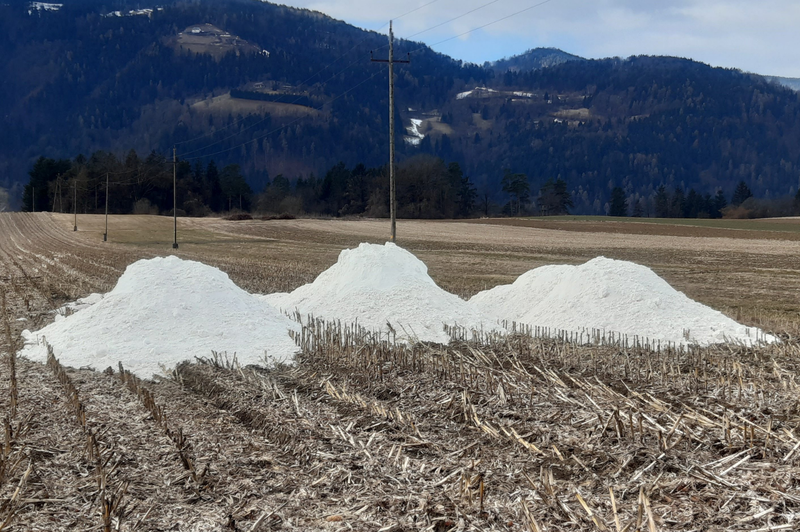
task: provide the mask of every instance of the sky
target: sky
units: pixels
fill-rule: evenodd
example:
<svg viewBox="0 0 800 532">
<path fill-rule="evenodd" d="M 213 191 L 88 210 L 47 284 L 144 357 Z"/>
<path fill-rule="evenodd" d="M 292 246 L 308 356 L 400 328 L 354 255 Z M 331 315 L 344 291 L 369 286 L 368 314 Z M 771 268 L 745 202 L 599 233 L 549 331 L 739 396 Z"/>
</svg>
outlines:
<svg viewBox="0 0 800 532">
<path fill-rule="evenodd" d="M 640 55 L 667 55 L 689 58 L 717 66 L 734 68 L 766 75 L 800 77 L 800 1 L 795 0 L 515 0 L 342 0 L 276 0 L 287 5 L 316 10 L 360 27 L 387 33 L 388 19 L 393 18 L 396 37 L 421 41 L 454 58 L 479 63 L 514 55 L 535 47 L 554 47 L 588 58 Z M 464 35 L 460 34 L 504 18 L 506 19 Z"/>
</svg>

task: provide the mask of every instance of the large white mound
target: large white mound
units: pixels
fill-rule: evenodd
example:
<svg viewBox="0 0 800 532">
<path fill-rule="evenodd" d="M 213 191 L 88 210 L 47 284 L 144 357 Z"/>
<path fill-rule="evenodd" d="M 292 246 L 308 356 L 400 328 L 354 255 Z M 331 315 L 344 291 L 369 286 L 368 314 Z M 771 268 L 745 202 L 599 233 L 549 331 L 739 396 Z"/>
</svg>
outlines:
<svg viewBox="0 0 800 532">
<path fill-rule="evenodd" d="M 447 343 L 450 337 L 443 331 L 443 325 L 457 325 L 469 329 L 494 328 L 496 320 L 470 307 L 464 300 L 438 287 L 428 274 L 426 265 L 412 254 L 392 243 L 380 245 L 362 243 L 356 249 L 342 250 L 336 264 L 319 275 L 312 283 L 299 287 L 294 292 L 272 294 L 261 297 L 274 306 L 290 312 L 297 310 L 304 317 L 308 315 L 330 321 L 339 320 L 344 323 L 354 323 L 373 331 L 388 331 L 387 322 L 396 331 L 398 341 L 426 341 Z"/>
<path fill-rule="evenodd" d="M 729 341 L 751 343 L 775 340 L 756 329 L 743 326 L 719 312 L 692 300 L 674 288 L 647 267 L 630 262 L 599 257 L 579 266 L 559 265 L 539 267 L 522 274 L 512 285 L 503 285 L 476 294 L 468 303 L 476 309 L 507 321 L 568 331 L 578 331 L 595 328 L 628 335 L 630 342 L 636 334 L 641 338 L 684 345 L 689 343 L 704 345 Z"/>
<path fill-rule="evenodd" d="M 299 330 L 299 325 L 282 315 L 279 311 L 236 286 L 224 272 L 207 265 L 171 257 L 137 261 L 128 267 L 113 290 L 102 297 L 95 296 L 75 307 L 78 311 L 34 333 L 24 331 L 25 346 L 20 354 L 39 361 L 45 361 L 47 353 L 43 338 L 53 347 L 55 355 L 64 365 L 76 367 L 88 366 L 100 370 L 110 366 L 116 369 L 118 361 L 142 378 L 148 378 L 195 356 L 210 356 L 212 351 L 235 354 L 241 364 L 259 364 L 265 359 L 265 354 L 276 361 L 290 361 L 298 348 L 289 336 L 289 330 Z"/>
</svg>

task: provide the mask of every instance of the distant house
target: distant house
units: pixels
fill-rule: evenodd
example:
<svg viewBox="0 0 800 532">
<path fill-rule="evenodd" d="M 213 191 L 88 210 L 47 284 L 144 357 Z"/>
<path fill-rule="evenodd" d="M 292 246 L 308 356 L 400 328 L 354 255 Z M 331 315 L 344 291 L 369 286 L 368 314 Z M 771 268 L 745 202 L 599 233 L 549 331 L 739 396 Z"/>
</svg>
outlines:
<svg viewBox="0 0 800 532">
<path fill-rule="evenodd" d="M 194 34 L 198 34 L 202 32 L 201 28 L 197 27 L 193 27 L 191 30 L 191 33 Z"/>
</svg>

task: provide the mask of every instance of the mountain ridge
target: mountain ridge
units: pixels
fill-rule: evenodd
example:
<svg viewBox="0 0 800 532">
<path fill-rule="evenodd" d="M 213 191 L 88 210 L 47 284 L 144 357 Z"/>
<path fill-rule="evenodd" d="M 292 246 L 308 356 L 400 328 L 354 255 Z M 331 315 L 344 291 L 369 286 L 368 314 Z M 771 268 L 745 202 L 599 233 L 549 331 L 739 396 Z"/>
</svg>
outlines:
<svg viewBox="0 0 800 532">
<path fill-rule="evenodd" d="M 516 71 L 527 71 L 556 66 L 568 61 L 585 61 L 586 59 L 559 49 L 550 47 L 538 47 L 530 49 L 525 52 L 484 64 L 485 67 L 499 70 L 503 72 L 507 70 Z"/>
<path fill-rule="evenodd" d="M 9 59 L 0 68 L 8 82 L 0 86 L 0 183 L 19 197 L 19 187 L 32 163 L 41 155 L 70 158 L 98 150 L 170 153 L 174 143 L 182 160 L 239 164 L 252 187 L 259 191 L 274 175 L 318 176 L 338 162 L 382 166 L 388 151 L 386 72 L 369 61 L 369 51 L 384 52 L 385 36 L 351 26 L 320 13 L 262 2 L 233 0 L 167 4 L 145 15 L 105 17 L 110 12 L 127 13 L 138 6 L 121 2 L 66 3 L 59 11 L 40 11 L 28 16 L 25 2 L 0 7 L 0 52 Z M 793 194 L 800 180 L 800 148 L 790 135 L 798 130 L 798 97 L 761 77 L 676 58 L 646 57 L 588 60 L 552 49 L 526 51 L 512 69 L 513 56 L 490 67 L 465 63 L 435 52 L 423 44 L 400 39 L 395 43 L 398 56 L 413 51 L 412 64 L 397 67 L 397 133 L 417 140 L 397 143 L 400 162 L 422 152 L 460 163 L 483 192 L 502 202 L 501 179 L 506 167 L 526 174 L 534 191 L 549 179 L 562 178 L 568 183 L 578 213 L 603 214 L 612 187 L 622 186 L 631 199 L 652 196 L 659 185 L 730 193 L 739 180 L 746 180 L 756 194 L 770 196 Z M 205 23 L 254 45 L 250 51 L 233 48 L 222 54 L 181 52 L 163 41 Z M 542 68 L 523 68 L 523 62 L 543 53 L 575 58 Z"/>
</svg>

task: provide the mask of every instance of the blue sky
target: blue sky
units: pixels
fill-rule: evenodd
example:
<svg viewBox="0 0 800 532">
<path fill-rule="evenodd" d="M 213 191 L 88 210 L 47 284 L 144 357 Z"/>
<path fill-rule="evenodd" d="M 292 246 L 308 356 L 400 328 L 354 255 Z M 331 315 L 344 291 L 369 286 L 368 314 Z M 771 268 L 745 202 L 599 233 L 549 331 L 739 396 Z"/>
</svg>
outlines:
<svg viewBox="0 0 800 532">
<path fill-rule="evenodd" d="M 800 0 L 762 0 L 758 1 L 720 0 L 554 0 L 462 37 L 440 44 L 436 43 L 542 2 L 544 0 L 495 0 L 492 4 L 451 22 L 413 37 L 455 58 L 478 63 L 516 54 L 533 47 L 552 46 L 581 56 L 593 58 L 645 54 L 687 57 L 716 66 L 731 67 L 763 74 L 800 77 Z M 492 0 L 436 0 L 427 5 L 431 0 L 358 0 L 283 0 L 288 5 L 316 10 L 360 27 L 386 32 L 388 19 L 397 17 L 420 6 L 424 7 L 395 21 L 395 35 L 405 38 L 486 4 Z"/>
</svg>

